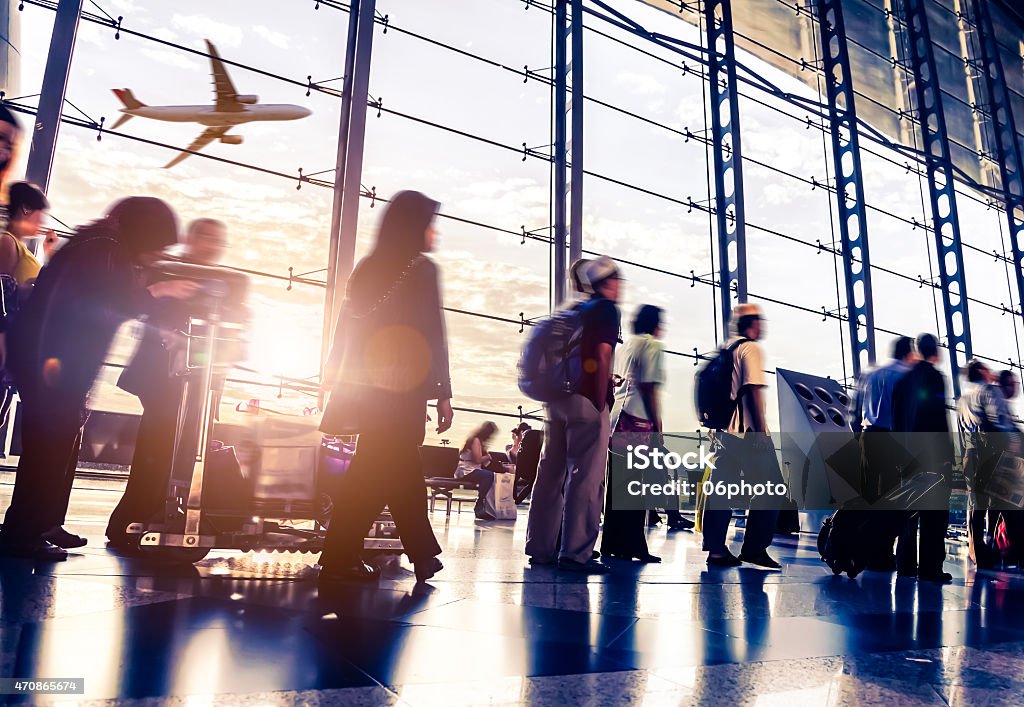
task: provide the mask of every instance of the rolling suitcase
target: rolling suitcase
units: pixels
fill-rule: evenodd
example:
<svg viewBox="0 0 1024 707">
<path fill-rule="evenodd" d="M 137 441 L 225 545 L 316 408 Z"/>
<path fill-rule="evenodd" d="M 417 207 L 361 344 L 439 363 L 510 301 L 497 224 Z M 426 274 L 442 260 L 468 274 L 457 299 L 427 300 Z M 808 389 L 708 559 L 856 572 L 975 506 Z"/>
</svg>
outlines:
<svg viewBox="0 0 1024 707">
<path fill-rule="evenodd" d="M 817 540 L 817 546 L 822 559 L 836 575 L 846 572 L 850 578 L 856 577 L 866 566 L 878 547 L 893 542 L 912 514 L 945 484 L 942 474 L 931 472 L 921 472 L 889 491 L 877 504 L 870 505 L 860 497 L 856 498 L 824 521 Z"/>
</svg>

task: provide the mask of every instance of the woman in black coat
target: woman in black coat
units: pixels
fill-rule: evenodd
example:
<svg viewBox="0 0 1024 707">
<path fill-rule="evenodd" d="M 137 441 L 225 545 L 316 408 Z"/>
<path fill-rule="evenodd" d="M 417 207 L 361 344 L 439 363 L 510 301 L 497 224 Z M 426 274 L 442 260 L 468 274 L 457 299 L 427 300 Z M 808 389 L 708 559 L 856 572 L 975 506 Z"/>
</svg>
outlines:
<svg viewBox="0 0 1024 707">
<path fill-rule="evenodd" d="M 89 393 L 119 327 L 127 321 L 156 311 L 156 298 L 188 299 L 199 285 L 177 279 L 146 287 L 141 268 L 155 261 L 164 249 L 177 241 L 177 220 L 167 203 L 151 197 L 131 197 L 116 203 L 103 219 L 81 228 L 41 271 L 30 298 L 9 326 L 7 367 L 13 375 L 22 400 L 22 448 L 12 501 L 5 517 L 0 542 L 0 555 L 48 560 L 66 559 L 65 548 L 81 547 L 87 540 L 62 529 L 77 464 Z"/>
<path fill-rule="evenodd" d="M 336 493 L 333 513 L 320 562 L 322 579 L 375 579 L 378 573 L 360 560 L 365 534 L 386 505 L 390 509 L 407 555 L 414 565 L 418 581 L 425 581 L 443 567 L 436 557 L 441 551 L 427 517 L 425 486 L 418 449 L 424 438 L 427 400 L 437 400 L 438 434 L 450 428 L 453 417 L 447 346 L 441 301 L 438 266 L 424 254 L 432 250 L 435 232 L 432 226 L 439 204 L 419 192 L 403 191 L 394 196 L 383 215 L 373 251 L 358 264 L 350 278 L 327 367 L 325 383 L 333 387 L 320 430 L 331 435 L 359 434 L 355 456 Z"/>
</svg>

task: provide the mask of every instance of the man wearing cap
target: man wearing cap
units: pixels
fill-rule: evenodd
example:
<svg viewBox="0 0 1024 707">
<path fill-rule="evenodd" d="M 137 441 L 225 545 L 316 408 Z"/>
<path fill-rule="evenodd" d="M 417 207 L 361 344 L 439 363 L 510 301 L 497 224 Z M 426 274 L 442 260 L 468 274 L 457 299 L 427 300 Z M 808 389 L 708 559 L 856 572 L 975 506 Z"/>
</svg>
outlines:
<svg viewBox="0 0 1024 707">
<path fill-rule="evenodd" d="M 584 377 L 578 390 L 568 397 L 554 401 L 547 406 L 546 442 L 533 493 L 527 528 L 526 551 L 532 565 L 556 565 L 563 570 L 584 573 L 605 573 L 608 568 L 592 558 L 599 531 L 604 498 L 605 472 L 610 431 L 610 408 L 613 401 L 611 379 L 614 350 L 619 338 L 620 315 L 616 303 L 619 297 L 620 275 L 617 265 L 609 257 L 603 256 L 574 265 L 573 274 L 590 298 L 578 306 L 582 308 L 582 330 L 581 349 Z"/>
<path fill-rule="evenodd" d="M 717 431 L 716 439 L 721 446 L 712 477 L 712 483 L 738 481 L 741 469 L 746 480 L 752 484 L 764 482 L 781 483 L 781 475 L 766 421 L 764 355 L 759 341 L 764 335 L 763 312 L 758 304 L 739 304 L 734 308 L 731 319 L 732 336 L 725 346 L 734 347 L 731 395 L 738 404 L 727 429 Z M 765 497 L 753 499 L 748 512 L 743 545 L 739 557 L 734 556 L 725 543 L 732 512 L 731 507 L 724 499 L 709 498 L 703 517 L 703 549 L 708 552 L 707 565 L 715 567 L 734 567 L 746 562 L 770 569 L 779 569 L 780 565 L 766 552 L 771 543 L 778 515 L 778 501 Z"/>
</svg>

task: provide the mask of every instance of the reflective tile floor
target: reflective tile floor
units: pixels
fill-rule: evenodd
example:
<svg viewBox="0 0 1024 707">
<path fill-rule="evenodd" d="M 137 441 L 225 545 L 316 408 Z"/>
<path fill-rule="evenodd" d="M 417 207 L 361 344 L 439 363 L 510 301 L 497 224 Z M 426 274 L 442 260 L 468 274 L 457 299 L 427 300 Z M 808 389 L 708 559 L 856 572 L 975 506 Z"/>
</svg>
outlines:
<svg viewBox="0 0 1024 707">
<path fill-rule="evenodd" d="M 310 578 L 313 556 L 216 552 L 193 568 L 119 557 L 105 550 L 100 539 L 107 515 L 120 494 L 117 483 L 80 480 L 73 497 L 68 528 L 90 536 L 90 545 L 64 563 L 47 567 L 14 560 L 0 560 L 0 676 L 27 678 L 85 678 L 85 697 L 35 699 L 33 703 L 132 704 L 337 705 L 683 705 L 972 705 L 1024 703 L 1024 574 L 969 571 L 958 548 L 946 564 L 956 581 L 947 587 L 868 572 L 854 581 L 832 577 L 816 555 L 812 535 L 781 539 L 773 550 L 784 566 L 780 573 L 751 569 L 707 570 L 697 535 L 656 529 L 648 535 L 652 551 L 665 557 L 663 565 L 643 566 L 615 561 L 612 575 L 592 579 L 529 566 L 522 554 L 526 515 L 513 522 L 476 523 L 470 514 L 433 514 L 446 568 L 427 586 L 417 586 L 408 564 L 389 565 L 378 588 L 351 586 L 324 594 Z M 0 504 L 6 508 L 13 476 L 0 473 Z"/>
</svg>

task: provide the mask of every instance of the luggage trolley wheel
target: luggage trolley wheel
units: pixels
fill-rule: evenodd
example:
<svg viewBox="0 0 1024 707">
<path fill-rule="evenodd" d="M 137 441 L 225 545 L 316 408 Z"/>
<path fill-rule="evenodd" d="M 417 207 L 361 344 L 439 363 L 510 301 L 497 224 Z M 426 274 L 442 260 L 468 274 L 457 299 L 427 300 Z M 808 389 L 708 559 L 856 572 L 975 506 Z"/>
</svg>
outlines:
<svg viewBox="0 0 1024 707">
<path fill-rule="evenodd" d="M 137 546 L 140 556 L 181 564 L 193 564 L 204 559 L 212 549 L 208 547 L 183 547 L 163 545 L 141 545 L 141 534 Z M 159 512 L 150 519 L 150 524 L 158 524 L 166 522 L 164 514 Z M 200 533 L 206 533 L 211 530 L 206 522 L 200 521 Z"/>
</svg>

